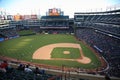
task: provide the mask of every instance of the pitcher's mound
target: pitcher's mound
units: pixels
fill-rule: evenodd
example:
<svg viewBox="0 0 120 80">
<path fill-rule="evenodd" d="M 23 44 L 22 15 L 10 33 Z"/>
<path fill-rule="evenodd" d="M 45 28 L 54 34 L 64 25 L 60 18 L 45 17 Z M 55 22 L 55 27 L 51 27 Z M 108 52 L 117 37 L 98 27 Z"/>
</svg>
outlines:
<svg viewBox="0 0 120 80">
<path fill-rule="evenodd" d="M 68 51 L 63 51 L 64 54 L 70 54 L 70 52 Z"/>
</svg>

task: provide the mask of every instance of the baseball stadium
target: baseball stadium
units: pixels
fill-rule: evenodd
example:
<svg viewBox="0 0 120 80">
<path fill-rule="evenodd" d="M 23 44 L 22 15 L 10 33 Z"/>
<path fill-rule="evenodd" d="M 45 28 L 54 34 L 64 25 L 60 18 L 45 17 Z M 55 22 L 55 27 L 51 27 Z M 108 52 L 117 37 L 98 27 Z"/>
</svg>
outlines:
<svg viewBox="0 0 120 80">
<path fill-rule="evenodd" d="M 70 18 L 69 15 L 64 15 L 64 11 L 61 10 L 63 9 L 57 8 L 51 8 L 47 10 L 46 15 L 42 15 L 38 19 L 38 15 L 34 14 L 28 15 L 19 15 L 21 14 L 13 15 L 5 15 L 1 13 L 0 16 L 0 80 L 120 80 L 120 8 L 116 8 L 105 11 L 78 12 L 74 12 L 74 18 Z M 5 68 L 3 67 L 6 66 Z"/>
</svg>

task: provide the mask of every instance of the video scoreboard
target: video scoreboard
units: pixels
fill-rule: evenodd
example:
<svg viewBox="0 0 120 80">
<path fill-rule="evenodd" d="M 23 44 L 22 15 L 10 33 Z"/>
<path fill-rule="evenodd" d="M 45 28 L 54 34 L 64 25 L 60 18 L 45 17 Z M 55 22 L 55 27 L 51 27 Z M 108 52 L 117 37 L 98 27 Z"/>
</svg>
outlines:
<svg viewBox="0 0 120 80">
<path fill-rule="evenodd" d="M 63 10 L 62 12 L 61 9 L 57 8 L 52 8 L 54 9 L 49 9 L 47 13 L 46 11 L 46 16 L 63 16 L 64 14 Z"/>
</svg>

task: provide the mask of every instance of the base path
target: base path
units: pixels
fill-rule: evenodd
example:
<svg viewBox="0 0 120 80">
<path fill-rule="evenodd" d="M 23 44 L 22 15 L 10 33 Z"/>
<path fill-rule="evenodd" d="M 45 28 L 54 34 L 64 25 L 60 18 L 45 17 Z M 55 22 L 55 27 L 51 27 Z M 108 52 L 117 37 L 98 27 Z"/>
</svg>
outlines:
<svg viewBox="0 0 120 80">
<path fill-rule="evenodd" d="M 52 59 L 57 60 L 66 60 L 73 61 L 77 61 L 84 64 L 87 64 L 91 62 L 91 59 L 87 57 L 85 57 L 82 51 L 80 44 L 70 43 L 59 43 L 55 44 L 52 44 L 44 46 L 35 51 L 32 58 L 34 59 L 47 60 L 54 60 Z M 80 51 L 81 57 L 77 59 L 72 59 L 58 58 L 51 58 L 51 53 L 54 48 L 56 48 L 57 47 L 64 47 L 71 48 L 69 47 L 74 48 L 78 48 Z"/>
</svg>

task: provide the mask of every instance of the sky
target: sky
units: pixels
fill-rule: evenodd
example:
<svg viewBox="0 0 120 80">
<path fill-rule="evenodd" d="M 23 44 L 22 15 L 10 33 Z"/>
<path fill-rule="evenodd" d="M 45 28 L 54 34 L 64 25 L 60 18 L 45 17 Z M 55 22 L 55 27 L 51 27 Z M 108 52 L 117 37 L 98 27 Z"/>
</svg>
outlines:
<svg viewBox="0 0 120 80">
<path fill-rule="evenodd" d="M 114 7 L 116 5 L 120 5 L 120 0 L 0 0 L 0 9 L 2 9 L 8 13 L 14 15 L 18 13 L 22 15 L 29 14 L 33 14 L 46 15 L 46 11 L 47 13 L 48 9 L 55 8 L 60 8 L 63 12 L 64 10 L 64 14 L 66 15 L 70 15 L 68 16 L 73 17 L 75 11 L 76 12 L 82 12 L 95 11 L 99 11 L 107 8 L 109 9 L 110 7 Z"/>
</svg>

